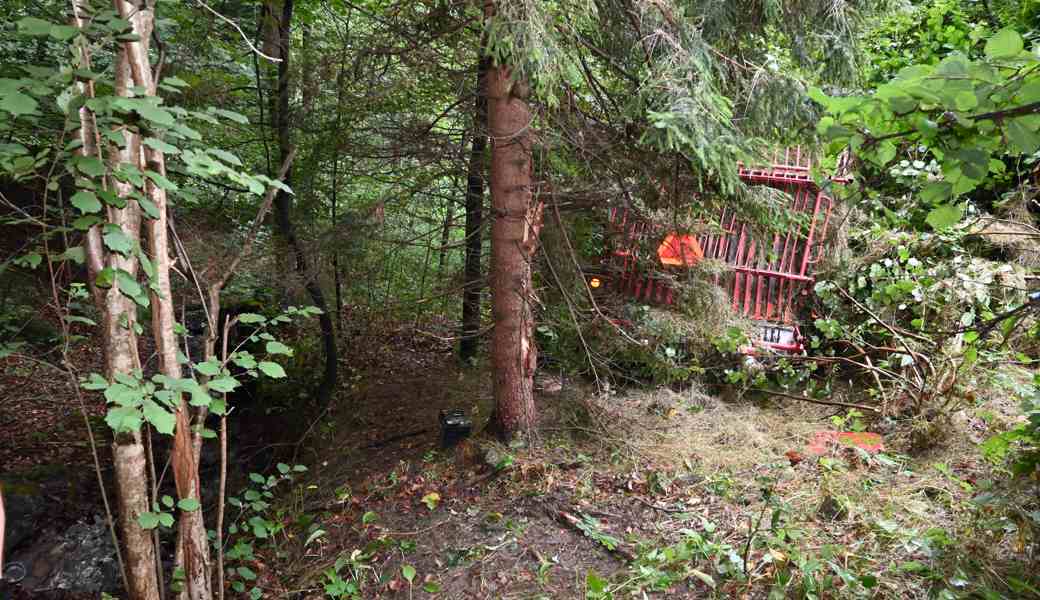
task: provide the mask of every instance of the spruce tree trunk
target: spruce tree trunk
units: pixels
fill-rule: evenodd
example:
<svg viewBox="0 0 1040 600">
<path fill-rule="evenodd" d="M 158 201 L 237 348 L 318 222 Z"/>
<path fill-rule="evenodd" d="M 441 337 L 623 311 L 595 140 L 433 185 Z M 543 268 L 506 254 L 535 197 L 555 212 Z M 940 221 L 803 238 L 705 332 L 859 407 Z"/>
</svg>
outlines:
<svg viewBox="0 0 1040 600">
<path fill-rule="evenodd" d="M 533 336 L 533 319 L 532 258 L 541 224 L 541 206 L 533 203 L 532 176 L 531 113 L 527 104 L 527 85 L 523 80 L 511 81 L 511 70 L 506 66 L 494 66 L 488 72 L 487 82 L 489 126 L 492 148 L 490 187 L 494 220 L 491 232 L 491 282 L 494 324 L 491 346 L 495 405 L 489 428 L 506 442 L 519 435 L 525 435 L 534 429 L 536 414 L 533 395 L 533 383 L 537 354 Z"/>
<path fill-rule="evenodd" d="M 464 285 L 462 308 L 462 336 L 459 349 L 460 360 L 466 364 L 476 356 L 481 317 L 482 239 L 484 190 L 484 156 L 487 144 L 487 75 L 490 64 L 489 59 L 482 57 L 478 63 L 476 95 L 471 147 L 467 177 L 467 190 L 465 200 L 465 252 Z"/>
<path fill-rule="evenodd" d="M 275 219 L 280 233 L 293 257 L 295 270 L 303 280 L 305 288 L 315 306 L 322 311 L 319 321 L 325 361 L 322 379 L 317 392 L 317 399 L 321 405 L 327 405 L 331 400 L 335 390 L 337 375 L 337 351 L 334 325 L 316 274 L 312 270 L 305 252 L 298 239 L 292 219 L 293 197 L 283 191 L 279 191 L 275 199 Z M 277 93 L 277 109 L 273 116 L 277 131 L 280 160 L 284 161 L 291 151 L 289 119 L 289 76 L 291 23 L 294 4 L 293 0 L 282 0 L 282 10 L 277 26 L 277 36 L 280 62 L 278 66 Z M 292 188 L 292 168 L 283 181 Z"/>
</svg>

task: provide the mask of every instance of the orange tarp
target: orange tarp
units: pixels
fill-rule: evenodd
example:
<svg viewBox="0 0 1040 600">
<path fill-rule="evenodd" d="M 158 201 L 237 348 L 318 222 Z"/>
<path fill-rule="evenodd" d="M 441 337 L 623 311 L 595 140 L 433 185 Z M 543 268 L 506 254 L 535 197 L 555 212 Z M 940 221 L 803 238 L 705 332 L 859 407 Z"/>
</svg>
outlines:
<svg viewBox="0 0 1040 600">
<path fill-rule="evenodd" d="M 657 251 L 660 260 L 663 265 L 680 266 L 693 266 L 703 259 L 703 251 L 698 241 L 691 235 L 687 234 L 683 235 L 671 233 L 664 240 Z"/>
</svg>

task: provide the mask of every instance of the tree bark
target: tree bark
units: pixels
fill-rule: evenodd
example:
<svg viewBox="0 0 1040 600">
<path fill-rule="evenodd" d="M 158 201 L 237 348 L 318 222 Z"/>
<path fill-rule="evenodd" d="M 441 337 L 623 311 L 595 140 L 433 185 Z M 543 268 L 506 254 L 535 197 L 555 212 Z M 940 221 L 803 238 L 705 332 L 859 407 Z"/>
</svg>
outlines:
<svg viewBox="0 0 1040 600">
<path fill-rule="evenodd" d="M 127 593 L 130 600 L 159 600 L 159 576 L 152 536 L 138 524 L 138 515 L 150 510 L 147 461 L 140 431 L 116 434 L 112 447 L 119 525 L 125 546 Z M 100 227 L 94 226 L 87 234 L 84 245 L 88 274 L 95 304 L 101 316 L 101 331 L 106 377 L 111 383 L 117 374 L 130 375 L 141 366 L 135 329 L 137 307 L 113 285 L 106 289 L 95 285 L 99 273 L 106 268 L 125 270 L 131 277 L 136 277 L 139 261 L 134 257 L 106 251 L 101 239 Z M 78 151 L 85 156 L 95 156 L 105 161 L 111 169 L 123 162 L 137 162 L 140 151 L 140 137 L 124 125 L 122 131 L 126 143 L 124 149 L 109 145 L 103 155 L 93 112 L 85 106 L 79 110 L 79 138 L 83 145 Z M 137 240 L 140 230 L 140 206 L 130 197 L 131 187 L 112 178 L 103 177 L 99 182 L 102 187 L 113 190 L 128 201 L 123 209 L 109 206 L 104 215 L 106 223 L 119 227 L 128 238 Z M 126 95 L 133 84 L 129 61 L 125 49 L 116 55 L 115 74 L 116 94 Z M 72 3 L 72 22 L 78 27 L 85 27 L 89 12 L 84 1 L 76 0 Z M 80 67 L 89 68 L 90 58 L 87 46 L 81 46 Z M 91 82 L 79 82 L 80 92 L 89 97 L 95 95 Z"/>
<path fill-rule="evenodd" d="M 467 190 L 465 200 L 465 252 L 464 285 L 462 308 L 462 334 L 459 350 L 460 359 L 464 364 L 472 361 L 477 354 L 481 316 L 482 260 L 482 242 L 484 187 L 484 159 L 487 143 L 488 108 L 487 81 L 490 60 L 482 56 L 478 62 L 476 94 L 471 147 L 467 177 Z"/>
<path fill-rule="evenodd" d="M 531 114 L 526 101 L 528 85 L 521 79 L 513 81 L 510 67 L 502 65 L 489 68 L 487 80 L 489 128 L 492 148 L 490 185 L 494 220 L 491 232 L 491 282 L 494 324 L 491 352 L 493 365 L 495 405 L 489 428 L 506 442 L 519 435 L 526 435 L 534 429 L 536 415 L 533 394 L 533 382 L 537 353 L 533 337 L 533 316 L 532 259 L 541 225 L 541 205 L 533 203 L 532 177 Z"/>
<path fill-rule="evenodd" d="M 337 351 L 334 325 L 316 274 L 312 272 L 307 256 L 297 237 L 292 218 L 292 195 L 280 190 L 275 199 L 275 219 L 280 233 L 293 257 L 295 270 L 303 280 L 305 288 L 315 306 L 320 309 L 319 324 L 323 345 L 325 362 L 323 375 L 317 391 L 318 402 L 326 406 L 331 400 L 335 391 L 337 375 Z M 282 10 L 277 25 L 277 34 L 279 57 L 277 87 L 277 110 L 274 114 L 281 160 L 284 161 L 291 151 L 289 116 L 290 36 L 294 2 L 290 0 L 282 0 Z M 292 168 L 285 177 L 285 184 L 292 186 Z"/>
</svg>

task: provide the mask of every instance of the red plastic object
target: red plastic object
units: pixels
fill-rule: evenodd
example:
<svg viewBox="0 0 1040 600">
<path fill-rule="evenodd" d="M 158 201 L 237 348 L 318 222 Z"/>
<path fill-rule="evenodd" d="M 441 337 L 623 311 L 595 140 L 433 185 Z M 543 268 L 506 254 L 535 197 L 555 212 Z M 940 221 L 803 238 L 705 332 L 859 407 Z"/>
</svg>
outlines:
<svg viewBox="0 0 1040 600">
<path fill-rule="evenodd" d="M 771 235 L 759 235 L 732 210 L 723 209 L 718 216 L 716 230 L 696 237 L 668 232 L 658 250 L 658 261 L 667 266 L 693 266 L 702 257 L 723 261 L 730 269 L 715 277 L 715 283 L 729 292 L 732 310 L 758 322 L 760 329 L 758 344 L 780 352 L 799 352 L 804 349 L 797 324 L 797 315 L 804 300 L 812 291 L 815 280 L 813 273 L 829 224 L 834 202 L 812 179 L 812 156 L 796 147 L 775 156 L 769 166 L 739 166 L 739 176 L 747 184 L 768 186 L 784 192 L 790 200 L 787 208 L 792 218 L 802 224 Z M 641 242 L 661 233 L 629 208 L 611 208 L 610 217 L 615 243 L 611 259 L 617 273 L 616 290 L 639 301 L 668 305 L 673 304 L 677 296 L 666 280 L 641 272 L 638 261 Z M 833 177 L 832 182 L 845 183 L 845 178 Z"/>
</svg>

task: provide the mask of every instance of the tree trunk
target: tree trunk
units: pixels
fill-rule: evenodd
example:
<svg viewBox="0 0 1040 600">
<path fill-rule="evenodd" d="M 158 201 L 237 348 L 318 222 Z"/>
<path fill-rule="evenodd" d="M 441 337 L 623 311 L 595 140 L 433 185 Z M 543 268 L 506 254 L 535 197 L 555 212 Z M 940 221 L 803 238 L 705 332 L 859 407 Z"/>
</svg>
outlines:
<svg viewBox="0 0 1040 600">
<path fill-rule="evenodd" d="M 156 553 L 151 534 L 138 525 L 138 515 L 150 510 L 147 461 L 140 431 L 116 434 L 112 447 L 119 523 L 125 548 L 127 593 L 130 600 L 157 600 L 160 596 Z M 101 331 L 106 377 L 111 383 L 117 374 L 130 375 L 140 367 L 137 338 L 134 329 L 136 322 L 136 306 L 114 286 L 104 289 L 94 284 L 99 274 L 105 268 L 122 269 L 134 278 L 138 270 L 138 259 L 106 251 L 101 239 L 100 227 L 94 226 L 87 234 L 84 247 L 90 282 L 96 307 L 101 315 Z M 125 126 L 122 131 L 126 144 L 122 150 L 111 145 L 107 149 L 107 157 L 102 156 L 94 113 L 84 105 L 79 112 L 80 125 L 79 138 L 83 145 L 78 151 L 84 155 L 106 158 L 110 169 L 123 162 L 137 162 L 140 150 L 140 138 Z M 140 229 L 140 208 L 136 201 L 129 198 L 131 187 L 112 178 L 102 178 L 98 183 L 128 199 L 125 208 L 108 207 L 105 215 L 107 223 L 119 227 L 128 238 L 137 239 Z M 128 57 L 125 49 L 116 56 L 115 76 L 116 93 L 126 95 L 133 84 Z M 73 24 L 84 27 L 88 13 L 84 2 L 77 0 L 72 3 Z M 90 64 L 89 50 L 82 45 L 79 68 L 89 69 Z M 93 83 L 84 81 L 79 83 L 80 90 L 86 97 L 93 97 Z"/>
<path fill-rule="evenodd" d="M 176 323 L 171 285 L 166 191 L 148 179 L 144 190 L 155 206 L 157 217 L 146 221 L 145 227 L 154 271 L 151 299 L 153 334 L 161 372 L 170 379 L 177 380 L 182 376 L 174 327 Z M 177 597 L 193 600 L 207 600 L 212 597 L 209 548 L 202 512 L 200 507 L 193 511 L 181 510 L 178 514 L 178 542 L 175 555 L 175 569 L 184 571 L 185 585 Z M 192 438 L 190 413 L 187 403 L 180 394 L 175 394 L 174 404 L 177 408 L 171 462 L 178 496 L 181 500 L 201 498 L 196 455 Z M 131 22 L 139 40 L 123 42 L 134 84 L 148 95 L 156 95 L 156 84 L 148 57 L 148 44 L 154 24 L 154 6 L 136 7 L 123 0 L 118 0 L 117 5 L 121 17 Z M 138 167 L 166 176 L 164 154 L 154 149 L 140 146 L 133 162 Z"/>
<path fill-rule="evenodd" d="M 318 402 L 324 406 L 330 402 L 335 390 L 337 374 L 337 352 L 334 326 L 316 273 L 312 273 L 307 256 L 297 237 L 292 219 L 293 196 L 280 190 L 275 199 L 275 216 L 279 231 L 293 256 L 295 269 L 304 282 L 304 286 L 315 306 L 320 309 L 319 322 L 325 357 L 324 371 L 317 393 Z M 289 75 L 291 22 L 293 14 L 293 0 L 283 0 L 281 15 L 278 21 L 278 41 L 279 51 L 277 105 L 274 121 L 276 125 L 281 160 L 284 161 L 291 151 L 289 120 Z M 292 186 L 292 168 L 285 177 L 285 184 Z"/>
<path fill-rule="evenodd" d="M 527 86 L 524 80 L 511 81 L 511 69 L 506 66 L 495 66 L 489 70 L 487 80 L 489 130 L 492 140 L 492 151 L 490 185 L 494 219 L 491 232 L 491 282 L 494 325 L 491 351 L 494 374 L 494 409 L 489 428 L 505 441 L 528 433 L 534 428 L 536 415 L 533 394 L 533 380 L 537 354 L 533 336 L 533 319 L 532 258 L 541 224 L 541 205 L 534 206 L 532 184 L 531 113 L 526 102 Z"/>
<path fill-rule="evenodd" d="M 484 190 L 484 158 L 487 142 L 487 77 L 490 61 L 487 57 L 481 57 L 478 64 L 475 109 L 472 130 L 471 150 L 467 176 L 467 190 L 465 200 L 465 250 L 464 287 L 462 309 L 462 334 L 459 350 L 460 359 L 464 364 L 472 361 L 477 352 L 481 317 L 482 239 Z"/>
</svg>

